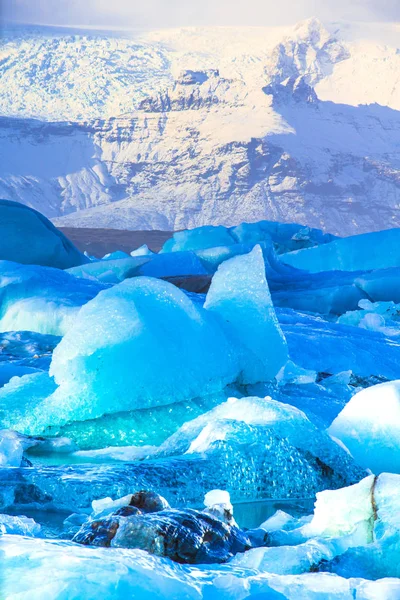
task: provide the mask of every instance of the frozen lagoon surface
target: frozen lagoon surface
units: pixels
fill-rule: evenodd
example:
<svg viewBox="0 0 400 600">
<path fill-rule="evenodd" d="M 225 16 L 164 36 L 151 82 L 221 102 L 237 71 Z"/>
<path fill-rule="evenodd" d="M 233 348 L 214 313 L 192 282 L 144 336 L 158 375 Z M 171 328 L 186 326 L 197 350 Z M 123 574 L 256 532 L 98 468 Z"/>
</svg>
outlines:
<svg viewBox="0 0 400 600">
<path fill-rule="evenodd" d="M 67 242 L 61 264 L 55 249 L 59 239 L 43 218 L 29 213 L 16 234 L 0 244 L 0 598 L 22 600 L 103 598 L 234 599 L 400 599 L 399 545 L 400 447 L 400 269 L 395 230 L 340 239 L 306 227 L 265 222 L 230 227 L 204 227 L 174 234 L 159 254 L 132 248 L 132 255 L 116 252 L 100 260 L 83 257 Z M 26 226 L 40 252 L 21 254 L 20 236 Z M 0 204 L 0 218 L 12 214 L 12 203 Z M 41 223 L 32 232 L 32 219 Z"/>
</svg>

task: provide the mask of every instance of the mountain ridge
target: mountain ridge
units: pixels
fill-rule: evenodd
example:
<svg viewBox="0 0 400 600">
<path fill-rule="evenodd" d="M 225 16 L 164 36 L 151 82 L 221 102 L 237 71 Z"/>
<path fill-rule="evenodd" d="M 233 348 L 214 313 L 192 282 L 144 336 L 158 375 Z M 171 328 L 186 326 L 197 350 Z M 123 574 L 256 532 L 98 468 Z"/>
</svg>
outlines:
<svg viewBox="0 0 400 600">
<path fill-rule="evenodd" d="M 400 204 L 400 87 L 396 84 L 400 71 L 400 50 L 370 40 L 351 42 L 351 30 L 332 25 L 327 28 L 314 17 L 291 28 L 275 30 L 244 28 L 233 33 L 231 28 L 200 28 L 147 32 L 131 40 L 93 36 L 45 37 L 8 37 L 0 68 L 11 79 L 10 57 L 36 57 L 48 38 L 54 62 L 40 69 L 39 79 L 47 74 L 50 83 L 41 90 L 42 104 L 36 102 L 36 120 L 32 119 L 35 104 L 33 96 L 25 97 L 19 79 L 0 101 L 0 131 L 4 158 L 0 172 L 0 192 L 3 197 L 17 200 L 41 210 L 58 225 L 70 226 L 173 230 L 210 223 L 227 225 L 263 219 L 304 222 L 341 235 L 400 225 L 397 208 Z M 90 94 L 83 90 L 86 106 L 76 105 L 75 115 L 67 93 L 53 101 L 58 69 L 79 83 L 83 64 L 93 56 L 97 45 L 97 57 L 114 57 L 114 64 L 108 67 L 114 75 L 105 76 L 105 65 L 93 82 Z M 363 52 L 363 43 L 373 47 L 365 61 L 395 75 L 373 87 L 374 78 L 356 77 Z M 113 89 L 113 77 L 123 65 L 126 72 Z M 78 56 L 71 71 L 65 68 L 75 49 Z M 95 86 L 106 80 L 103 96 L 96 97 Z M 351 102 L 362 92 L 366 105 Z M 59 75 L 58 86 L 67 84 Z M 19 100 L 23 96 L 27 111 Z M 133 56 L 126 48 L 135 48 Z"/>
</svg>

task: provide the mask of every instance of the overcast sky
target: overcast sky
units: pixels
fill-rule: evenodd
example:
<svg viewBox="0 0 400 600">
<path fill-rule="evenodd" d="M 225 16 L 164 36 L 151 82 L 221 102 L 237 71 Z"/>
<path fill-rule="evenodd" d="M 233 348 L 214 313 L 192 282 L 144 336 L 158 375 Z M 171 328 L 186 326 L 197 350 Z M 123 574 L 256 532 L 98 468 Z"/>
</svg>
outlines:
<svg viewBox="0 0 400 600">
<path fill-rule="evenodd" d="M 359 20 L 400 21 L 400 0 L 0 0 L 1 19 L 44 24 L 67 25 L 130 27 L 142 26 L 149 27 L 171 27 L 191 25 L 271 25 L 290 24 L 313 15 L 328 20 Z"/>
</svg>

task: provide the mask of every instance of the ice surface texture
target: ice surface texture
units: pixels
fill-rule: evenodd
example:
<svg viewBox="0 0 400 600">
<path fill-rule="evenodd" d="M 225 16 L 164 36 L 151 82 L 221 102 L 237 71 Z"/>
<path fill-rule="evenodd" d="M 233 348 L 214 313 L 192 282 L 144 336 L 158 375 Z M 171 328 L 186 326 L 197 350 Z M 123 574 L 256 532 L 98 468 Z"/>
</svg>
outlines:
<svg viewBox="0 0 400 600">
<path fill-rule="evenodd" d="M 68 268 L 88 262 L 87 258 L 75 248 L 73 244 L 45 217 L 40 213 L 22 204 L 8 200 L 0 200 L 0 259 L 13 261 L 25 264 L 32 264 L 56 267 L 60 269 Z"/>
<path fill-rule="evenodd" d="M 255 247 L 251 253 L 226 261 L 217 273 L 204 308 L 170 283 L 147 277 L 132 278 L 101 292 L 94 299 L 83 306 L 54 352 L 49 373 L 59 387 L 49 398 L 43 397 L 43 403 L 31 408 L 29 417 L 32 427 L 27 427 L 25 420 L 8 421 L 8 426 L 17 428 L 27 433 L 40 433 L 47 425 L 60 425 L 72 420 L 84 420 L 110 413 L 170 404 L 221 391 L 228 384 L 235 381 L 246 384 L 272 379 L 287 360 L 286 342 L 277 321 L 266 281 L 263 256 L 260 247 Z M 5 386 L 0 394 L 5 406 L 9 388 Z M 21 394 L 25 394 L 22 381 Z"/>
<path fill-rule="evenodd" d="M 357 393 L 343 409 L 333 422 L 329 429 L 330 434 L 342 440 L 359 463 L 370 469 L 376 474 L 386 471 L 400 474 L 400 381 L 398 380 L 370 387 Z"/>
<path fill-rule="evenodd" d="M 95 280 L 90 281 L 75 277 L 58 269 L 31 265 L 22 265 L 17 263 L 0 260 L 0 331 L 29 331 L 53 335 L 63 335 L 72 324 L 81 306 L 96 296 L 105 286 Z"/>
<path fill-rule="evenodd" d="M 293 252 L 283 257 L 284 262 L 298 268 L 308 270 L 314 273 L 318 272 L 335 270 L 348 271 L 354 271 L 380 269 L 400 266 L 400 229 L 389 229 L 383 231 L 368 233 L 335 240 L 329 243 Z"/>
<path fill-rule="evenodd" d="M 146 449 L 149 459 L 123 465 L 50 467 L 21 470 L 11 474 L 1 473 L 4 495 L 0 502 L 7 505 L 17 498 L 19 503 L 26 505 L 36 502 L 46 505 L 50 502 L 77 510 L 88 507 L 93 500 L 107 496 L 123 496 L 137 489 L 150 489 L 162 495 L 174 506 L 199 506 L 199 501 L 208 491 L 219 487 L 230 491 L 233 501 L 254 500 L 264 498 L 311 497 L 322 489 L 339 487 L 358 481 L 366 472 L 356 464 L 347 452 L 308 420 L 304 413 L 292 406 L 266 398 L 254 398 L 231 399 L 208 412 L 185 424 L 159 447 Z M 104 449 L 103 458 L 108 453 Z"/>
</svg>

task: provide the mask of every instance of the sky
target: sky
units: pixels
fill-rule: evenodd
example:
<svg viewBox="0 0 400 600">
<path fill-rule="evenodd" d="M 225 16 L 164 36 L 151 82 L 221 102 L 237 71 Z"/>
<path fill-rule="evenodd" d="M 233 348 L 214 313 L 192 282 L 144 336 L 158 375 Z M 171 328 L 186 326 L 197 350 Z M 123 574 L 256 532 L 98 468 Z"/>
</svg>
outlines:
<svg viewBox="0 0 400 600">
<path fill-rule="evenodd" d="M 0 18 L 4 21 L 18 21 L 22 22 L 70 26 L 119 27 L 127 28 L 136 27 L 169 27 L 215 25 L 286 25 L 314 15 L 324 20 L 400 21 L 400 0 L 0 0 Z"/>
</svg>

